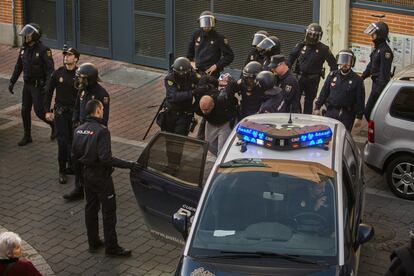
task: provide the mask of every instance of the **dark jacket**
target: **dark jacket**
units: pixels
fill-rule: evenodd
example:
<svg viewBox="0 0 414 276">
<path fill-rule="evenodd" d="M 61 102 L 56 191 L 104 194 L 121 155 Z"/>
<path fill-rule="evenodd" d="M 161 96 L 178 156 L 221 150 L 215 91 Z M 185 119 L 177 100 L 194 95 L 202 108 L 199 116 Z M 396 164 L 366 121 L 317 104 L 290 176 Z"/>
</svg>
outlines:
<svg viewBox="0 0 414 276">
<path fill-rule="evenodd" d="M 85 109 L 87 102 L 93 99 L 97 99 L 103 104 L 104 108 L 104 114 L 103 118 L 106 125 L 108 124 L 110 108 L 110 100 L 108 92 L 98 83 L 93 84 L 93 85 L 86 87 L 86 89 L 79 91 L 75 102 L 73 115 L 72 120 L 74 122 L 78 122 L 83 123 L 85 120 L 87 115 Z"/>
<path fill-rule="evenodd" d="M 111 140 L 110 133 L 103 120 L 95 117 L 87 117 L 85 121 L 82 125 L 75 129 L 72 146 L 72 156 L 73 160 L 91 169 L 101 173 L 101 176 L 110 176 L 113 167 L 124 168 L 130 168 L 132 164 L 130 162 L 122 160 L 112 156 L 111 147 Z"/>
<path fill-rule="evenodd" d="M 164 84 L 166 89 L 166 102 L 165 104 L 168 110 L 182 112 L 193 112 L 193 95 L 199 81 L 201 77 L 198 73 L 192 72 L 188 80 L 183 83 L 175 81 L 174 74 L 170 71 L 164 80 Z"/>
<path fill-rule="evenodd" d="M 300 102 L 301 94 L 298 82 L 291 70 L 289 70 L 282 76 L 278 76 L 277 86 L 282 89 L 281 94 L 282 94 L 286 109 L 285 112 L 301 113 L 301 107 Z"/>
<path fill-rule="evenodd" d="M 220 34 L 214 29 L 207 33 L 201 29 L 197 29 L 192 35 L 190 41 L 188 45 L 187 58 L 195 62 L 197 69 L 201 71 L 206 71 L 210 67 L 215 64 L 216 64 L 218 68 L 217 70 L 218 72 L 222 71 L 224 67 L 230 65 L 234 58 L 233 50 L 231 48 L 228 42 L 227 38 Z"/>
<path fill-rule="evenodd" d="M 45 98 L 45 111 L 47 112 L 51 109 L 51 104 L 54 91 L 56 89 L 55 105 L 61 106 L 72 109 L 74 107 L 78 91 L 74 86 L 74 80 L 77 67 L 72 70 L 65 69 L 67 68 L 63 66 L 56 70 L 52 73 L 51 77 L 46 89 Z"/>
<path fill-rule="evenodd" d="M 328 46 L 320 42 L 314 45 L 306 45 L 304 41 L 296 45 L 289 55 L 288 60 L 289 67 L 293 69 L 295 73 L 299 73 L 303 75 L 320 75 L 321 73 L 324 62 L 327 61 L 331 71 L 336 70 L 337 68 L 336 60 L 330 50 Z M 292 68 L 295 62 L 296 60 L 298 68 Z"/>
<path fill-rule="evenodd" d="M 261 106 L 264 100 L 264 91 L 260 88 L 258 86 L 254 86 L 252 90 L 253 91 L 248 91 L 248 89 L 246 85 L 242 82 L 239 86 L 239 91 L 241 95 L 240 113 L 240 119 L 244 119 L 242 118 L 258 113 Z"/>
<path fill-rule="evenodd" d="M 388 44 L 384 41 L 375 45 L 374 49 L 370 55 L 370 61 L 362 75 L 364 79 L 371 76 L 372 80 L 374 81 L 383 88 L 384 88 L 390 79 L 391 75 L 391 68 L 394 56 L 392 51 Z"/>
<path fill-rule="evenodd" d="M 37 86 L 43 87 L 49 80 L 54 69 L 54 63 L 51 50 L 39 41 L 33 44 L 32 46 L 24 45 L 21 47 L 20 51 L 10 82 L 14 84 L 18 79 L 23 70 L 23 77 L 24 81 L 29 82 L 37 82 Z"/>
<path fill-rule="evenodd" d="M 316 109 L 320 109 L 324 104 L 328 107 L 341 108 L 345 108 L 355 114 L 358 119 L 362 119 L 365 105 L 365 90 L 362 78 L 353 71 L 351 70 L 349 74 L 343 75 L 339 69 L 330 73 L 323 86 L 318 99 L 315 104 Z"/>
<path fill-rule="evenodd" d="M 1 276 L 9 263 L 12 264 L 12 267 L 7 275 L 8 276 L 40 276 L 42 275 L 33 265 L 30 261 L 22 259 L 8 259 L 4 260 L 0 260 L 0 274 Z"/>
</svg>

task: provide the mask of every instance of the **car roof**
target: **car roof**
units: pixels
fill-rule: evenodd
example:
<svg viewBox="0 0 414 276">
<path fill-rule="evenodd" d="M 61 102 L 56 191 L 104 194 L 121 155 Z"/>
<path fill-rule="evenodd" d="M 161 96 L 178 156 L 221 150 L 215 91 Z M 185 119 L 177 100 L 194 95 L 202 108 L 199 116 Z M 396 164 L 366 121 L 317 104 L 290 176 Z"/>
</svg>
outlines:
<svg viewBox="0 0 414 276">
<path fill-rule="evenodd" d="M 338 141 L 343 140 L 345 135 L 345 126 L 337 120 L 326 117 L 302 114 L 292 114 L 292 124 L 301 127 L 322 124 L 330 127 L 332 131 L 332 139 L 327 148 L 327 150 L 319 147 L 311 147 L 292 150 L 273 150 L 252 144 L 247 144 L 247 149 L 244 153 L 240 151 L 240 147 L 237 143 L 239 139 L 232 139 L 227 146 L 227 151 L 223 148 L 221 163 L 237 159 L 246 158 L 275 159 L 273 160 L 292 160 L 314 162 L 321 164 L 331 169 L 335 170 L 334 165 L 334 157 L 335 149 L 338 145 Z M 248 120 L 256 123 L 271 124 L 278 126 L 280 126 L 287 123 L 289 119 L 289 114 L 285 113 L 269 113 L 250 116 L 242 120 L 241 122 Z M 236 135 L 236 127 L 232 134 L 232 138 Z"/>
<path fill-rule="evenodd" d="M 395 75 L 393 78 L 393 80 L 409 80 L 414 81 L 414 64 L 413 64 L 404 68 L 396 74 Z"/>
</svg>

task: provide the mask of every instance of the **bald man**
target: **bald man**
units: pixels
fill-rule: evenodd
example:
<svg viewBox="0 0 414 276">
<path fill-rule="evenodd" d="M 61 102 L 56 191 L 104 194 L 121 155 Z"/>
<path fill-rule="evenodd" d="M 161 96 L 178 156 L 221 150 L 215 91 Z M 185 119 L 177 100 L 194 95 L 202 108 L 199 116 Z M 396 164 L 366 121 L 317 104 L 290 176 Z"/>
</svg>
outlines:
<svg viewBox="0 0 414 276">
<path fill-rule="evenodd" d="M 219 154 L 231 132 L 230 121 L 231 120 L 230 115 L 229 106 L 231 102 L 227 97 L 221 96 L 220 93 L 217 97 L 207 96 L 209 95 L 203 96 L 200 100 L 199 104 L 201 115 L 207 120 L 206 127 L 206 139 L 209 143 L 209 151 L 213 154 L 217 156 Z"/>
</svg>

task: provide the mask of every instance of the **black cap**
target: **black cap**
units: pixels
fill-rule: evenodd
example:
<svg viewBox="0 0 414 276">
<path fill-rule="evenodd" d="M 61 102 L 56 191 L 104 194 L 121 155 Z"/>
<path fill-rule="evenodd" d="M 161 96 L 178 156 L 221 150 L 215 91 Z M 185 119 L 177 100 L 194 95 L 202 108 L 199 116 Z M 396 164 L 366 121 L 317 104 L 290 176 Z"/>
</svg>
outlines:
<svg viewBox="0 0 414 276">
<path fill-rule="evenodd" d="M 72 48 L 66 49 L 63 50 L 63 55 L 65 55 L 69 53 L 73 54 L 75 57 L 79 59 L 80 55 L 80 54 L 76 49 L 71 47 Z"/>
<path fill-rule="evenodd" d="M 268 66 L 271 70 L 272 69 L 276 67 L 282 62 L 286 62 L 287 60 L 285 56 L 281 54 L 277 54 L 279 55 L 275 55 L 271 57 L 271 60 Z"/>
</svg>

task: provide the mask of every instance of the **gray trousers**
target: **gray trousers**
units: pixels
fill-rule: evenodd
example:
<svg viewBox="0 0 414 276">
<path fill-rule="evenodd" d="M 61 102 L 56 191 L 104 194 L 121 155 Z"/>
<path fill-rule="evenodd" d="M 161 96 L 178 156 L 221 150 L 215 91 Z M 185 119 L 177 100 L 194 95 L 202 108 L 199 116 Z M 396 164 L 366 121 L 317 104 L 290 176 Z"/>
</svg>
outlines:
<svg viewBox="0 0 414 276">
<path fill-rule="evenodd" d="M 220 152 L 224 145 L 232 130 L 230 127 L 229 121 L 219 126 L 213 125 L 208 122 L 206 124 L 206 139 L 209 143 L 209 151 L 213 154 L 217 156 Z"/>
</svg>

